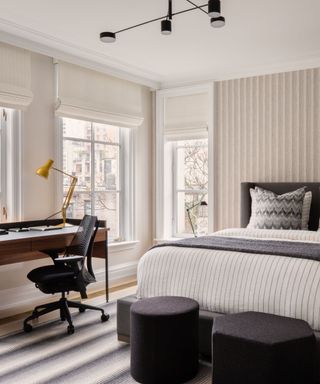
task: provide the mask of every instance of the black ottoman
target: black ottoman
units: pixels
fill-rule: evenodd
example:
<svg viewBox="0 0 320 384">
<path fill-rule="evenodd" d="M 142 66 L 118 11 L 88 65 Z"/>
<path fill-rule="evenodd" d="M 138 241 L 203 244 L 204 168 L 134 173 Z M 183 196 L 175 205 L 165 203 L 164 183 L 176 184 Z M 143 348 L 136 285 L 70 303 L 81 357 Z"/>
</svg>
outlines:
<svg viewBox="0 0 320 384">
<path fill-rule="evenodd" d="M 248 312 L 215 318 L 213 327 L 212 344 L 213 384 L 307 384 L 315 383 L 315 337 L 313 331 L 306 322 L 299 320 L 262 313 L 252 312 Z"/>
<path fill-rule="evenodd" d="M 180 297 L 155 297 L 153 298 L 140 300 L 131 306 L 131 375 L 137 382 L 148 384 L 173 384 L 182 383 L 193 378 L 198 373 L 198 336 L 199 306 L 197 302 L 191 299 Z"/>
</svg>

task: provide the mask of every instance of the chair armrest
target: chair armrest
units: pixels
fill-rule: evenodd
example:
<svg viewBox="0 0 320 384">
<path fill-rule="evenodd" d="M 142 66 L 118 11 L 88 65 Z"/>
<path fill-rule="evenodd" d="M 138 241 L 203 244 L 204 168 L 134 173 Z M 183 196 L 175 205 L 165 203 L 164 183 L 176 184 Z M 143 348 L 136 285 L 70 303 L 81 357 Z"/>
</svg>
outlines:
<svg viewBox="0 0 320 384">
<path fill-rule="evenodd" d="M 70 267 L 77 273 L 81 271 L 82 266 L 79 263 L 85 258 L 82 256 L 68 256 L 66 257 L 59 257 L 54 259 L 55 266 L 56 265 L 66 265 Z"/>
<path fill-rule="evenodd" d="M 63 263 L 68 263 L 68 262 L 72 263 L 80 261 L 81 261 L 85 258 L 82 256 L 68 256 L 64 257 L 59 257 L 54 259 L 55 261 Z"/>
</svg>

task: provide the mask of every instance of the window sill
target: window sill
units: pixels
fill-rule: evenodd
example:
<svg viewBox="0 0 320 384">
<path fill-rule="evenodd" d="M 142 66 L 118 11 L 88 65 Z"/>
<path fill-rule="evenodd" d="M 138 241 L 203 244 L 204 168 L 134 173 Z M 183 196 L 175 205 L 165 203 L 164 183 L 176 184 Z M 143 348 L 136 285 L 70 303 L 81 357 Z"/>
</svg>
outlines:
<svg viewBox="0 0 320 384">
<path fill-rule="evenodd" d="M 141 241 L 124 241 L 120 242 L 113 242 L 107 245 L 110 252 L 121 252 L 131 250 L 135 248 L 140 242 Z"/>
</svg>

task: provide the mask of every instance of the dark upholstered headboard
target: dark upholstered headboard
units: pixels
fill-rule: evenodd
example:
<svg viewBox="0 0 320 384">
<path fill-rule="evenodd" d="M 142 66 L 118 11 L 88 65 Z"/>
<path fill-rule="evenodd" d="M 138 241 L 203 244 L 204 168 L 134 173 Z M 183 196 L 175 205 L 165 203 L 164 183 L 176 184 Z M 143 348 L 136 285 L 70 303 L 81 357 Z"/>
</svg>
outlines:
<svg viewBox="0 0 320 384">
<path fill-rule="evenodd" d="M 304 186 L 307 187 L 307 191 L 312 191 L 312 200 L 310 212 L 309 223 L 309 230 L 317 230 L 319 226 L 320 206 L 320 182 L 308 182 L 304 183 L 300 182 L 269 182 L 265 183 L 243 182 L 241 185 L 241 227 L 246 227 L 249 222 L 251 214 L 251 203 L 250 188 L 254 188 L 256 186 L 272 191 L 278 194 L 281 194 L 296 190 L 297 189 Z"/>
</svg>

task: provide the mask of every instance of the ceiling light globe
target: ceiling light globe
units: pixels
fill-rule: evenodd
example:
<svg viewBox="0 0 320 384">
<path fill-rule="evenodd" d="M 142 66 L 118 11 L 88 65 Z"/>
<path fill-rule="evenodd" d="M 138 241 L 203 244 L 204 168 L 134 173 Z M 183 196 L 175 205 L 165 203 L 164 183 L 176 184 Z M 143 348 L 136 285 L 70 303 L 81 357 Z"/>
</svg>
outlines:
<svg viewBox="0 0 320 384">
<path fill-rule="evenodd" d="M 213 28 L 220 28 L 225 26 L 225 18 L 222 16 L 216 18 L 212 18 L 210 23 Z"/>
<path fill-rule="evenodd" d="M 208 13 L 209 17 L 213 18 L 217 18 L 221 16 L 221 4 L 220 0 L 209 0 L 208 5 Z"/>
<path fill-rule="evenodd" d="M 172 25 L 171 20 L 168 20 L 166 19 L 161 21 L 161 33 L 164 35 L 170 35 L 172 32 Z"/>
<path fill-rule="evenodd" d="M 104 32 L 100 33 L 100 40 L 104 43 L 112 43 L 116 41 L 116 34 L 112 32 Z"/>
</svg>

